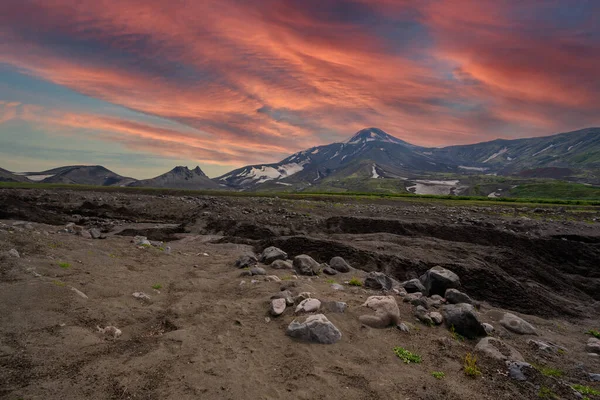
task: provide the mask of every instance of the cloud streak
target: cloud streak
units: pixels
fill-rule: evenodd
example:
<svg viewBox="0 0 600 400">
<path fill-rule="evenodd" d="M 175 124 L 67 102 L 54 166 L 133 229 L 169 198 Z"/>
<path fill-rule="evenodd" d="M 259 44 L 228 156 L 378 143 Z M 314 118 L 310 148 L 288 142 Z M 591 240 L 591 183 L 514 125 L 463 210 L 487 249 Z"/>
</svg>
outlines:
<svg viewBox="0 0 600 400">
<path fill-rule="evenodd" d="M 341 139 L 366 126 L 378 126 L 406 140 L 425 145 L 464 143 L 495 138 L 541 135 L 600 123 L 600 29 L 594 20 L 600 13 L 595 2 L 582 2 L 574 8 L 569 0 L 541 3 L 536 1 L 508 2 L 481 0 L 428 1 L 364 0 L 259 0 L 252 2 L 237 0 L 175 1 L 143 0 L 5 0 L 0 7 L 0 61 L 16 70 L 133 111 L 175 122 L 179 128 L 167 128 L 91 112 L 82 115 L 65 110 L 32 112 L 20 117 L 30 121 L 42 121 L 48 126 L 90 129 L 129 148 L 172 156 L 178 153 L 205 163 L 242 164 L 277 160 L 296 150 Z M 16 117 L 17 111 L 0 103 L 0 124 Z"/>
</svg>

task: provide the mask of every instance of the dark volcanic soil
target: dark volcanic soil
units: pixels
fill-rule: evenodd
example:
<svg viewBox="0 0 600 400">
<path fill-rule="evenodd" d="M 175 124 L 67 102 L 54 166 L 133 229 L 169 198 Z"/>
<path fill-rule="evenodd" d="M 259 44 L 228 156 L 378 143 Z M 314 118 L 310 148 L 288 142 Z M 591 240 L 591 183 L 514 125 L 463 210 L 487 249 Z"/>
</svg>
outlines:
<svg viewBox="0 0 600 400">
<path fill-rule="evenodd" d="M 285 200 L 276 198 L 177 196 L 96 192 L 3 189 L 0 194 L 0 254 L 16 247 L 22 258 L 0 260 L 0 396 L 8 399 L 25 398 L 157 398 L 296 398 L 401 399 L 536 398 L 542 385 L 563 398 L 575 398 L 565 382 L 586 384 L 582 370 L 600 373 L 599 359 L 585 355 L 586 329 L 600 329 L 600 210 L 591 208 L 473 205 L 469 203 L 346 199 Z M 477 343 L 455 343 L 444 328 L 422 326 L 409 336 L 394 329 L 380 330 L 359 327 L 360 303 L 376 292 L 350 287 L 344 292 L 332 292 L 325 278 L 299 279 L 299 286 L 320 296 L 348 302 L 349 312 L 330 318 L 345 335 L 340 343 L 330 346 L 302 344 L 283 335 L 292 314 L 265 323 L 270 295 L 279 290 L 276 282 L 251 283 L 232 267 L 237 257 L 250 250 L 259 253 L 270 244 L 285 250 L 291 257 L 306 253 L 322 263 L 340 255 L 361 271 L 333 278 L 339 283 L 370 271 L 381 271 L 402 281 L 417 277 L 438 264 L 460 275 L 463 291 L 482 303 L 481 317 L 499 328 L 490 311 L 500 308 L 520 313 L 543 332 L 542 336 L 569 349 L 568 355 L 541 358 L 529 349 L 525 339 L 503 331 L 498 334 L 520 350 L 529 362 L 563 368 L 567 380 L 539 376 L 529 383 L 517 383 L 498 373 L 503 365 L 482 364 L 483 376 L 475 381 L 461 373 L 461 357 Z M 397 360 L 390 349 L 402 344 L 425 355 L 423 364 L 408 367 Z M 100 230 L 107 239 L 93 240 L 58 232 L 69 222 Z M 173 253 L 135 247 L 130 241 L 136 234 L 168 243 Z M 106 341 L 95 330 L 96 326 L 114 324 L 124 331 L 121 339 Z M 153 299 L 145 304 L 130 295 L 137 290 L 148 293 Z M 413 323 L 411 306 L 398 300 L 404 317 Z M 430 374 L 434 370 L 446 371 L 446 379 L 437 381 Z M 33 222 L 31 226 L 11 226 L 17 220 Z M 69 287 L 84 291 L 88 300 L 74 294 Z M 268 271 L 283 278 L 290 271 Z M 58 268 L 58 262 L 70 262 L 69 268 Z M 162 289 L 153 290 L 151 286 L 161 282 Z"/>
</svg>

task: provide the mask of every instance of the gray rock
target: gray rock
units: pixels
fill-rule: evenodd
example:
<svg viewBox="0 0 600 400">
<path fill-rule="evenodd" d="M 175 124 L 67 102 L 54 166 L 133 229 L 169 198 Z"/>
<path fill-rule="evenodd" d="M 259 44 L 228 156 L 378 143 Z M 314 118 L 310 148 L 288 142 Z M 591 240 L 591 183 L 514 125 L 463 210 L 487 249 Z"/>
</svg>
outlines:
<svg viewBox="0 0 600 400">
<path fill-rule="evenodd" d="M 420 321 L 429 326 L 433 325 L 434 323 L 432 319 L 427 311 L 424 307 L 420 305 L 416 307 L 415 311 L 415 315 Z"/>
<path fill-rule="evenodd" d="M 94 228 L 89 231 L 89 232 L 93 240 L 94 239 L 100 239 L 101 237 L 101 233 L 98 229 Z"/>
<path fill-rule="evenodd" d="M 297 313 L 306 312 L 304 313 L 314 312 L 319 310 L 321 306 L 321 302 L 317 299 L 309 298 L 306 299 L 301 301 L 297 307 L 296 308 L 295 312 Z"/>
<path fill-rule="evenodd" d="M 329 263 L 330 267 L 337 271 L 342 273 L 346 273 L 350 271 L 351 269 L 350 265 L 341 257 L 333 257 L 330 261 Z"/>
<path fill-rule="evenodd" d="M 430 296 L 436 294 L 442 296 L 444 296 L 447 289 L 452 288 L 456 288 L 460 286 L 460 279 L 455 273 L 439 266 L 436 266 L 427 271 L 420 279 L 421 282 L 425 288 L 425 294 Z"/>
<path fill-rule="evenodd" d="M 252 272 L 249 270 L 245 270 L 241 272 L 239 276 L 241 277 L 252 276 Z"/>
<path fill-rule="evenodd" d="M 16 258 L 20 258 L 20 256 L 19 252 L 15 249 L 13 248 L 7 252 L 10 257 Z"/>
<path fill-rule="evenodd" d="M 322 303 L 322 307 L 324 310 L 336 313 L 344 313 L 347 307 L 347 303 L 339 301 L 327 301 L 329 302 L 324 302 Z"/>
<path fill-rule="evenodd" d="M 323 268 L 322 272 L 328 275 L 336 275 L 338 272 L 334 269 L 328 266 L 324 268 Z"/>
<path fill-rule="evenodd" d="M 265 264 L 270 264 L 277 260 L 287 260 L 288 256 L 287 253 L 277 247 L 271 246 L 264 249 L 260 257 L 260 261 Z"/>
<path fill-rule="evenodd" d="M 498 339 L 491 337 L 487 337 L 480 340 L 476 346 L 475 351 L 497 360 L 501 360 L 524 361 L 524 357 L 515 349 L 509 345 Z"/>
<path fill-rule="evenodd" d="M 275 295 L 271 296 L 271 299 L 283 299 L 286 301 L 286 305 L 288 306 L 292 306 L 294 305 L 294 301 L 293 296 L 291 292 L 287 290 L 283 291 L 282 291 Z"/>
<path fill-rule="evenodd" d="M 521 318 L 513 314 L 509 313 L 505 313 L 501 320 L 499 321 L 502 326 L 511 331 L 518 334 L 522 334 L 537 335 L 535 328 L 530 324 Z"/>
<path fill-rule="evenodd" d="M 586 351 L 589 353 L 599 354 L 600 356 L 600 339 L 598 339 L 594 337 L 588 339 L 586 346 Z"/>
<path fill-rule="evenodd" d="M 424 309 L 429 309 L 430 304 L 427 297 L 421 296 L 423 297 L 417 297 L 411 300 L 410 303 L 411 305 L 416 306 L 420 306 L 426 308 Z"/>
<path fill-rule="evenodd" d="M 335 283 L 331 285 L 331 288 L 334 290 L 338 291 L 342 291 L 344 290 L 344 286 L 336 283 Z"/>
<path fill-rule="evenodd" d="M 258 262 L 256 256 L 251 254 L 246 254 L 248 255 L 241 255 L 234 265 L 238 268 L 247 268 L 255 266 Z"/>
<path fill-rule="evenodd" d="M 432 321 L 437 325 L 441 325 L 443 321 L 443 317 L 441 313 L 437 312 L 433 311 L 435 312 L 430 312 L 429 315 Z"/>
<path fill-rule="evenodd" d="M 452 288 L 446 290 L 445 294 L 445 298 L 448 303 L 452 304 L 456 304 L 463 303 L 472 304 L 474 303 L 472 299 L 466 294 L 456 289 Z"/>
<path fill-rule="evenodd" d="M 391 290 L 393 286 L 393 281 L 391 278 L 380 272 L 371 272 L 367 274 L 364 283 L 364 287 L 366 288 L 378 290 Z"/>
<path fill-rule="evenodd" d="M 412 303 L 415 299 L 421 298 L 423 296 L 421 292 L 415 292 L 417 293 L 412 293 L 408 294 L 403 298 L 403 302 L 408 302 Z"/>
<path fill-rule="evenodd" d="M 85 239 L 92 239 L 92 236 L 90 232 L 86 230 L 84 230 L 78 233 L 78 234 Z"/>
<path fill-rule="evenodd" d="M 146 237 L 142 236 L 135 236 L 133 240 L 136 246 L 151 246 L 151 244 L 149 240 Z"/>
<path fill-rule="evenodd" d="M 86 294 L 79 290 L 73 287 L 71 287 L 71 290 L 77 294 L 79 296 L 85 299 L 88 299 L 88 296 Z"/>
<path fill-rule="evenodd" d="M 536 350 L 543 352 L 557 354 L 561 352 L 565 352 L 566 350 L 565 348 L 550 342 L 546 342 L 530 339 L 526 342 L 530 345 L 529 346 Z"/>
<path fill-rule="evenodd" d="M 286 334 L 291 337 L 306 341 L 327 344 L 333 344 L 339 341 L 342 336 L 341 332 L 322 314 L 308 316 L 304 322 L 292 321 L 286 330 Z"/>
<path fill-rule="evenodd" d="M 401 323 L 396 326 L 400 331 L 405 333 L 409 333 L 410 331 L 409 327 L 404 323 Z"/>
<path fill-rule="evenodd" d="M 291 262 L 290 261 L 278 260 L 274 260 L 270 265 L 271 268 L 276 269 L 289 269 L 289 270 L 293 269 L 293 266 Z"/>
<path fill-rule="evenodd" d="M 375 315 L 361 315 L 358 320 L 363 324 L 375 328 L 385 328 L 392 325 L 397 325 L 400 321 L 400 312 L 394 296 L 370 296 L 362 306 L 369 308 L 375 311 Z"/>
<path fill-rule="evenodd" d="M 402 287 L 396 287 L 392 289 L 392 293 L 393 292 L 397 295 L 401 297 L 405 297 L 408 294 L 406 290 Z"/>
<path fill-rule="evenodd" d="M 269 275 L 265 277 L 265 281 L 272 282 L 281 282 L 281 280 L 278 276 L 274 275 Z"/>
<path fill-rule="evenodd" d="M 469 304 L 463 303 L 464 304 L 448 305 L 444 306 L 442 311 L 446 324 L 450 329 L 453 325 L 455 331 L 461 335 L 470 338 L 474 338 L 484 336 L 488 335 L 487 334 L 479 319 L 477 314 L 473 306 Z"/>
<path fill-rule="evenodd" d="M 525 362 L 521 361 L 505 361 L 508 369 L 508 373 L 511 378 L 520 381 L 527 381 L 527 375 L 530 375 L 533 371 L 533 367 L 529 364 Z"/>
<path fill-rule="evenodd" d="M 270 312 L 273 316 L 277 316 L 282 315 L 286 308 L 286 300 L 283 298 L 276 298 L 271 301 L 271 305 Z"/>
<path fill-rule="evenodd" d="M 419 279 L 413 279 L 402 283 L 401 286 L 405 289 L 407 293 L 425 293 L 426 291 L 425 287 L 423 285 Z"/>
<path fill-rule="evenodd" d="M 485 330 L 488 335 L 494 332 L 495 329 L 494 328 L 491 324 L 487 323 L 482 323 L 482 327 L 483 326 Z"/>
<path fill-rule="evenodd" d="M 150 296 L 142 292 L 135 292 L 131 295 L 136 298 L 142 300 L 148 301 L 150 300 Z"/>
<path fill-rule="evenodd" d="M 317 275 L 320 271 L 320 264 L 311 257 L 307 255 L 299 255 L 294 258 L 293 265 L 298 274 L 311 276 L 312 275 Z"/>
<path fill-rule="evenodd" d="M 266 270 L 260 267 L 254 267 L 250 269 L 250 272 L 253 276 L 258 275 L 266 275 Z"/>
<path fill-rule="evenodd" d="M 598 373 L 589 373 L 588 375 L 591 381 L 596 382 L 600 382 L 600 374 Z"/>
</svg>

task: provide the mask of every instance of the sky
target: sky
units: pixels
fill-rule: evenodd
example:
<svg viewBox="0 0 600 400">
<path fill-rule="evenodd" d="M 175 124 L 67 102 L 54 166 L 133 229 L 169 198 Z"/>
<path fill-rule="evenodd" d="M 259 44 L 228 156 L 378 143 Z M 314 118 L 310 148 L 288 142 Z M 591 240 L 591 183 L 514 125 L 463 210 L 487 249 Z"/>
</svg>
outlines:
<svg viewBox="0 0 600 400">
<path fill-rule="evenodd" d="M 36 171 L 69 164 L 101 164 L 118 173 L 140 179 L 156 176 L 178 165 L 200 166 L 212 178 L 244 165 L 278 161 L 295 152 L 318 145 L 342 141 L 365 127 L 377 127 L 405 141 L 426 147 L 546 135 L 600 125 L 600 0 L 89 0 L 1 0 L 0 5 L 0 167 L 14 171 Z"/>
</svg>

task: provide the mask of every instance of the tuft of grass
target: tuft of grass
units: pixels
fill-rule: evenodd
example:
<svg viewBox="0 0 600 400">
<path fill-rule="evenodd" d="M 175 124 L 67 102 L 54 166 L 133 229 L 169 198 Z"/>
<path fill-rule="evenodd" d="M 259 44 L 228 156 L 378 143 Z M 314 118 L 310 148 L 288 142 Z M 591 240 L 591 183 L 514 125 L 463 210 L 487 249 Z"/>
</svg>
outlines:
<svg viewBox="0 0 600 400">
<path fill-rule="evenodd" d="M 152 284 L 152 288 L 156 290 L 160 290 L 162 287 L 162 285 L 158 283 L 153 285 Z"/>
<path fill-rule="evenodd" d="M 475 378 L 481 375 L 481 372 L 477 366 L 477 361 L 476 356 L 472 355 L 471 353 L 467 353 L 464 359 L 464 362 L 463 367 L 465 375 L 470 377 Z"/>
<path fill-rule="evenodd" d="M 58 280 L 54 280 L 53 283 L 53 284 L 57 286 L 62 287 L 66 286 L 66 283 L 63 282 Z"/>
<path fill-rule="evenodd" d="M 454 325 L 451 325 L 449 330 L 452 337 L 458 342 L 464 342 L 465 338 L 457 332 L 456 331 Z"/>
<path fill-rule="evenodd" d="M 422 360 L 421 356 L 420 356 L 409 351 L 401 347 L 394 347 L 393 351 L 403 362 L 407 364 L 412 363 L 420 363 Z"/>
<path fill-rule="evenodd" d="M 573 385 L 572 384 L 572 388 L 581 394 L 584 395 L 600 396 L 600 391 L 591 387 L 577 384 Z"/>
<path fill-rule="evenodd" d="M 600 332 L 593 329 L 590 329 L 585 333 L 591 335 L 599 339 L 600 339 Z"/>
<path fill-rule="evenodd" d="M 439 379 L 443 379 L 445 377 L 445 373 L 440 371 L 433 371 L 435 372 L 431 372 L 431 374 L 434 378 Z"/>
<path fill-rule="evenodd" d="M 562 370 L 553 368 L 536 366 L 536 369 L 538 369 L 542 375 L 550 377 L 560 377 L 564 375 L 564 373 Z"/>
<path fill-rule="evenodd" d="M 292 275 L 284 275 L 286 276 L 282 276 L 280 279 L 284 281 L 292 280 L 292 278 L 293 280 Z"/>
<path fill-rule="evenodd" d="M 549 388 L 545 386 L 541 386 L 538 392 L 538 397 L 544 399 L 558 399 L 557 395 Z"/>
<path fill-rule="evenodd" d="M 337 282 L 333 279 L 327 279 L 327 280 L 326 282 L 330 284 L 334 284 Z"/>
<path fill-rule="evenodd" d="M 352 286 L 356 286 L 361 287 L 363 286 L 363 284 L 358 278 L 354 277 L 353 277 L 349 280 L 348 284 Z"/>
<path fill-rule="evenodd" d="M 58 265 L 59 267 L 63 269 L 67 269 L 71 267 L 71 265 L 69 263 L 65 262 L 60 262 Z"/>
</svg>

